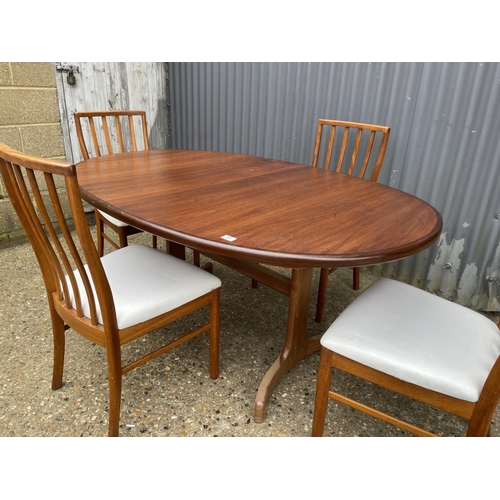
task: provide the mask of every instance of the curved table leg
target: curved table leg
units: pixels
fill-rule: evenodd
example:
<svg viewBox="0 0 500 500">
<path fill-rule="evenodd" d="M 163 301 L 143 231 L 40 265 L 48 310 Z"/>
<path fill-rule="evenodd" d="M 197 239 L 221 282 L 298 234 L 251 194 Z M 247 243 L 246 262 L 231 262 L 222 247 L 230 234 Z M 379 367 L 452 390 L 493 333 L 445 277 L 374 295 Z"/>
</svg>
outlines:
<svg viewBox="0 0 500 500">
<path fill-rule="evenodd" d="M 259 387 L 255 402 L 254 421 L 258 423 L 263 421 L 266 409 L 273 390 L 283 375 L 308 355 L 320 349 L 319 337 L 308 339 L 307 334 L 307 325 L 312 278 L 312 268 L 292 269 L 291 289 L 290 293 L 287 331 L 284 348 L 279 356 L 265 375 Z"/>
</svg>

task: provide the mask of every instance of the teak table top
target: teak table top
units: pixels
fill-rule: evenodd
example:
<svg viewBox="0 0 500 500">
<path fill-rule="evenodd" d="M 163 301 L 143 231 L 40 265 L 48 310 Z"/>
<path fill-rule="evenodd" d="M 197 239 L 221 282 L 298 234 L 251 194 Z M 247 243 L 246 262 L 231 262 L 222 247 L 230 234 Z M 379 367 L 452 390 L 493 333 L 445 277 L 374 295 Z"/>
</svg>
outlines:
<svg viewBox="0 0 500 500">
<path fill-rule="evenodd" d="M 286 267 L 304 266 L 323 267 L 359 266 L 396 260 L 416 253 L 430 245 L 440 233 L 442 221 L 439 213 L 424 201 L 396 189 L 353 177 L 282 161 L 243 155 L 205 151 L 160 150 L 102 156 L 79 164 L 78 173 L 83 198 L 99 208 L 135 226 L 171 240 L 200 250 Z M 237 239 L 231 242 L 221 238 L 227 235 Z"/>
</svg>

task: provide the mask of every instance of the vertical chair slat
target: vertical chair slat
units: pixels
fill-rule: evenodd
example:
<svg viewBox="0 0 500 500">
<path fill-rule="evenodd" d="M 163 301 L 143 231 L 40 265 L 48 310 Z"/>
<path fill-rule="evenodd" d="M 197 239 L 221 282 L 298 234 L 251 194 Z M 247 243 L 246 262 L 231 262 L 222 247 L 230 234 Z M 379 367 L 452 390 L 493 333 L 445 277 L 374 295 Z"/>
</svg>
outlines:
<svg viewBox="0 0 500 500">
<path fill-rule="evenodd" d="M 76 130 L 81 152 L 83 157 L 83 160 L 88 160 L 90 157 L 88 148 L 84 138 L 81 123 L 79 119 L 75 117 L 75 124 Z"/>
<path fill-rule="evenodd" d="M 128 119 L 130 131 L 130 135 L 132 142 L 132 148 L 134 152 L 137 151 L 137 148 L 135 130 L 134 125 L 133 118 L 130 114 L 128 118 Z"/>
<path fill-rule="evenodd" d="M 147 124 L 145 118 L 145 116 L 141 116 L 140 120 L 141 120 L 142 131 L 144 143 L 144 148 L 145 150 L 149 150 L 150 146 L 149 145 L 148 133 L 147 128 Z"/>
<path fill-rule="evenodd" d="M 369 141 L 366 150 L 366 152 L 362 166 L 359 177 L 364 178 L 372 151 L 375 137 L 375 130 L 370 133 Z"/>
<path fill-rule="evenodd" d="M 56 233 L 45 208 L 42 213 L 45 226 L 47 228 L 52 239 L 52 244 L 58 251 L 60 258 L 66 271 L 58 277 L 63 286 L 64 292 L 64 299 L 69 307 L 71 307 L 69 290 L 67 288 L 67 280 L 69 279 L 75 302 L 77 313 L 79 317 L 83 317 L 83 310 L 80 292 L 75 279 L 71 263 Z M 71 247 L 72 239 L 69 243 L 65 230 L 67 228 L 62 209 L 57 194 L 53 177 L 49 174 L 45 174 L 47 187 L 57 221 L 62 232 L 67 246 Z M 43 206 L 43 200 L 40 199 L 39 206 Z"/>
<path fill-rule="evenodd" d="M 341 172 L 344 159 L 349 135 L 349 127 L 345 127 L 343 135 L 342 143 L 336 170 L 336 172 Z"/>
<path fill-rule="evenodd" d="M 58 277 L 63 286 L 64 292 L 64 299 L 70 308 L 70 295 L 67 286 L 67 279 L 69 279 L 76 306 L 76 310 L 79 317 L 83 317 L 83 310 L 80 292 L 75 279 L 71 263 L 55 231 L 48 214 L 43 204 L 43 200 L 40 200 L 39 207 L 44 207 L 42 214 L 45 226 L 49 232 L 52 240 L 52 245 L 56 247 L 66 272 Z M 62 232 L 67 246 L 70 247 L 71 243 L 65 233 L 67 228 L 64 216 L 56 190 L 53 178 L 50 174 L 45 174 L 47 187 L 57 221 Z"/>
<path fill-rule="evenodd" d="M 106 144 L 108 152 L 108 154 L 113 154 L 114 150 L 113 149 L 110 133 L 108 125 L 107 117 L 106 116 L 102 116 L 101 118 L 102 122 L 102 126 L 104 134 Z"/>
<path fill-rule="evenodd" d="M 318 161 L 321 142 L 322 134 L 322 125 L 321 121 L 318 121 L 315 144 L 312 163 L 311 165 L 314 167 L 317 167 L 317 163 Z"/>
<path fill-rule="evenodd" d="M 44 230 L 48 232 L 57 240 L 54 229 L 51 223 L 33 171 L 27 169 L 27 175 L 32 191 L 36 206 L 33 203 L 26 186 L 19 166 L 17 167 L 16 174 L 18 182 L 17 184 L 24 202 L 24 206 L 30 215 L 31 223 L 40 236 L 40 240 L 56 270 L 57 276 L 55 282 L 58 294 L 67 296 L 67 285 L 63 279 L 64 271 L 61 265 L 61 260 L 57 258 L 53 248 L 50 244 Z M 43 226 L 37 214 L 37 208 L 44 224 Z M 64 254 L 61 249 L 61 253 Z"/>
<path fill-rule="evenodd" d="M 41 195 L 40 190 L 33 170 L 27 170 L 27 174 L 36 204 L 36 207 L 40 213 L 44 226 L 43 228 L 39 219 L 36 213 L 36 208 L 32 205 L 31 198 L 25 206 L 31 214 L 32 225 L 37 228 L 45 247 L 47 249 L 57 274 L 56 284 L 57 292 L 61 299 L 68 296 L 68 290 L 66 281 L 64 279 L 64 274 L 63 265 L 66 271 L 71 269 L 69 261 L 65 260 L 65 254 L 55 232 Z M 23 186 L 18 181 L 18 185 L 26 200 L 28 200 L 28 193 L 24 194 Z M 48 232 L 53 242 L 53 246 L 50 244 L 44 230 Z M 58 251 L 60 258 L 58 259 L 53 247 L 54 245 Z M 61 267 L 61 260 L 63 264 Z"/>
<path fill-rule="evenodd" d="M 78 270 L 85 290 L 86 296 L 89 306 L 92 324 L 97 326 L 98 322 L 94 294 L 86 271 L 78 250 L 77 249 L 64 215 L 53 177 L 48 174 L 44 174 L 49 177 L 47 182 L 47 186 L 58 223 L 74 263 Z M 67 256 L 63 251 L 64 260 L 68 265 L 66 274 L 71 283 L 77 306 L 77 313 L 80 318 L 84 316 L 80 297 L 79 288 L 76 283 L 75 274 Z M 70 298 L 66 295 L 65 299 L 66 301 Z M 56 236 L 55 240 L 59 241 Z"/>
<path fill-rule="evenodd" d="M 117 137 L 119 142 L 120 150 L 122 153 L 126 151 L 124 142 L 123 138 L 123 134 L 120 120 L 120 116 L 116 115 L 118 116 L 115 116 L 115 124 L 117 132 Z"/>
<path fill-rule="evenodd" d="M 46 237 L 38 217 L 19 165 L 10 164 L 10 168 L 5 161 L 4 166 L 6 173 L 6 177 L 12 186 L 11 193 L 11 200 L 17 213 L 21 214 L 20 219 L 24 227 L 33 227 L 33 232 L 27 233 L 33 246 L 39 252 L 44 253 L 46 258 L 58 267 L 60 272 L 60 264 L 51 247 L 46 244 Z M 37 258 L 41 266 L 46 280 L 49 272 L 51 277 L 51 281 L 57 293 L 61 294 L 61 285 L 54 273 L 53 269 L 43 265 L 44 259 L 36 252 Z"/>
<path fill-rule="evenodd" d="M 91 117 L 90 119 L 89 117 L 89 125 L 91 133 L 92 140 L 95 150 L 96 156 L 101 156 L 101 152 L 99 146 L 99 142 L 97 137 L 95 125 L 94 120 L 95 119 Z"/>
<path fill-rule="evenodd" d="M 379 153 L 372 173 L 371 180 L 376 182 L 378 178 L 380 171 L 382 167 L 385 156 L 387 149 L 390 134 L 390 130 L 387 130 L 383 135 L 382 142 L 379 149 Z"/>
<path fill-rule="evenodd" d="M 352 175 L 356 162 L 360 146 L 362 134 L 362 130 L 360 128 L 356 134 L 356 138 L 351 160 L 348 171 L 348 175 Z"/>
<path fill-rule="evenodd" d="M 325 163 L 325 169 L 328 169 L 329 167 L 330 162 L 335 138 L 336 131 L 336 127 L 332 127 L 329 138 L 329 142 L 328 142 L 326 158 Z"/>
</svg>

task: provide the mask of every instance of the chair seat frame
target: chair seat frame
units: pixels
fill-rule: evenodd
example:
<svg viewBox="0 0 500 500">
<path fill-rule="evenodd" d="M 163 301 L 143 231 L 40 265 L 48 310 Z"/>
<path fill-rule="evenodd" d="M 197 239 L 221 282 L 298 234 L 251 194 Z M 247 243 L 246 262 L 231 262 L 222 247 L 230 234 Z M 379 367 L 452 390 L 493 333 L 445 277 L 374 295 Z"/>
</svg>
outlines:
<svg viewBox="0 0 500 500">
<path fill-rule="evenodd" d="M 339 370 L 436 408 L 461 417 L 469 421 L 466 436 L 489 436 L 491 421 L 500 397 L 500 356 L 496 361 L 486 380 L 477 402 L 471 402 L 456 398 L 409 383 L 359 363 L 323 347 L 321 351 L 318 375 L 312 431 L 313 437 L 318 437 L 323 435 L 328 403 L 329 399 L 333 399 L 388 423 L 420 436 L 429 437 L 437 436 L 433 432 L 400 419 L 359 402 L 330 389 L 333 370 Z"/>
</svg>

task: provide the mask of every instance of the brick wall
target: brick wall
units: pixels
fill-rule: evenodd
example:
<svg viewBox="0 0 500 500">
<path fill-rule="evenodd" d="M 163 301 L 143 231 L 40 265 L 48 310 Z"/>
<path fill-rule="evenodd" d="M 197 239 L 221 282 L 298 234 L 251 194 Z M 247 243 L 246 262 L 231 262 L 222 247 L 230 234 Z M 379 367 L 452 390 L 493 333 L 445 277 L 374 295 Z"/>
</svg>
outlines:
<svg viewBox="0 0 500 500">
<path fill-rule="evenodd" d="M 65 160 L 64 150 L 58 105 L 54 70 L 52 63 L 0 62 L 0 141 L 13 148 L 26 153 L 53 159 Z M 27 240 L 15 214 L 0 176 L 0 246 L 16 244 Z"/>
</svg>

